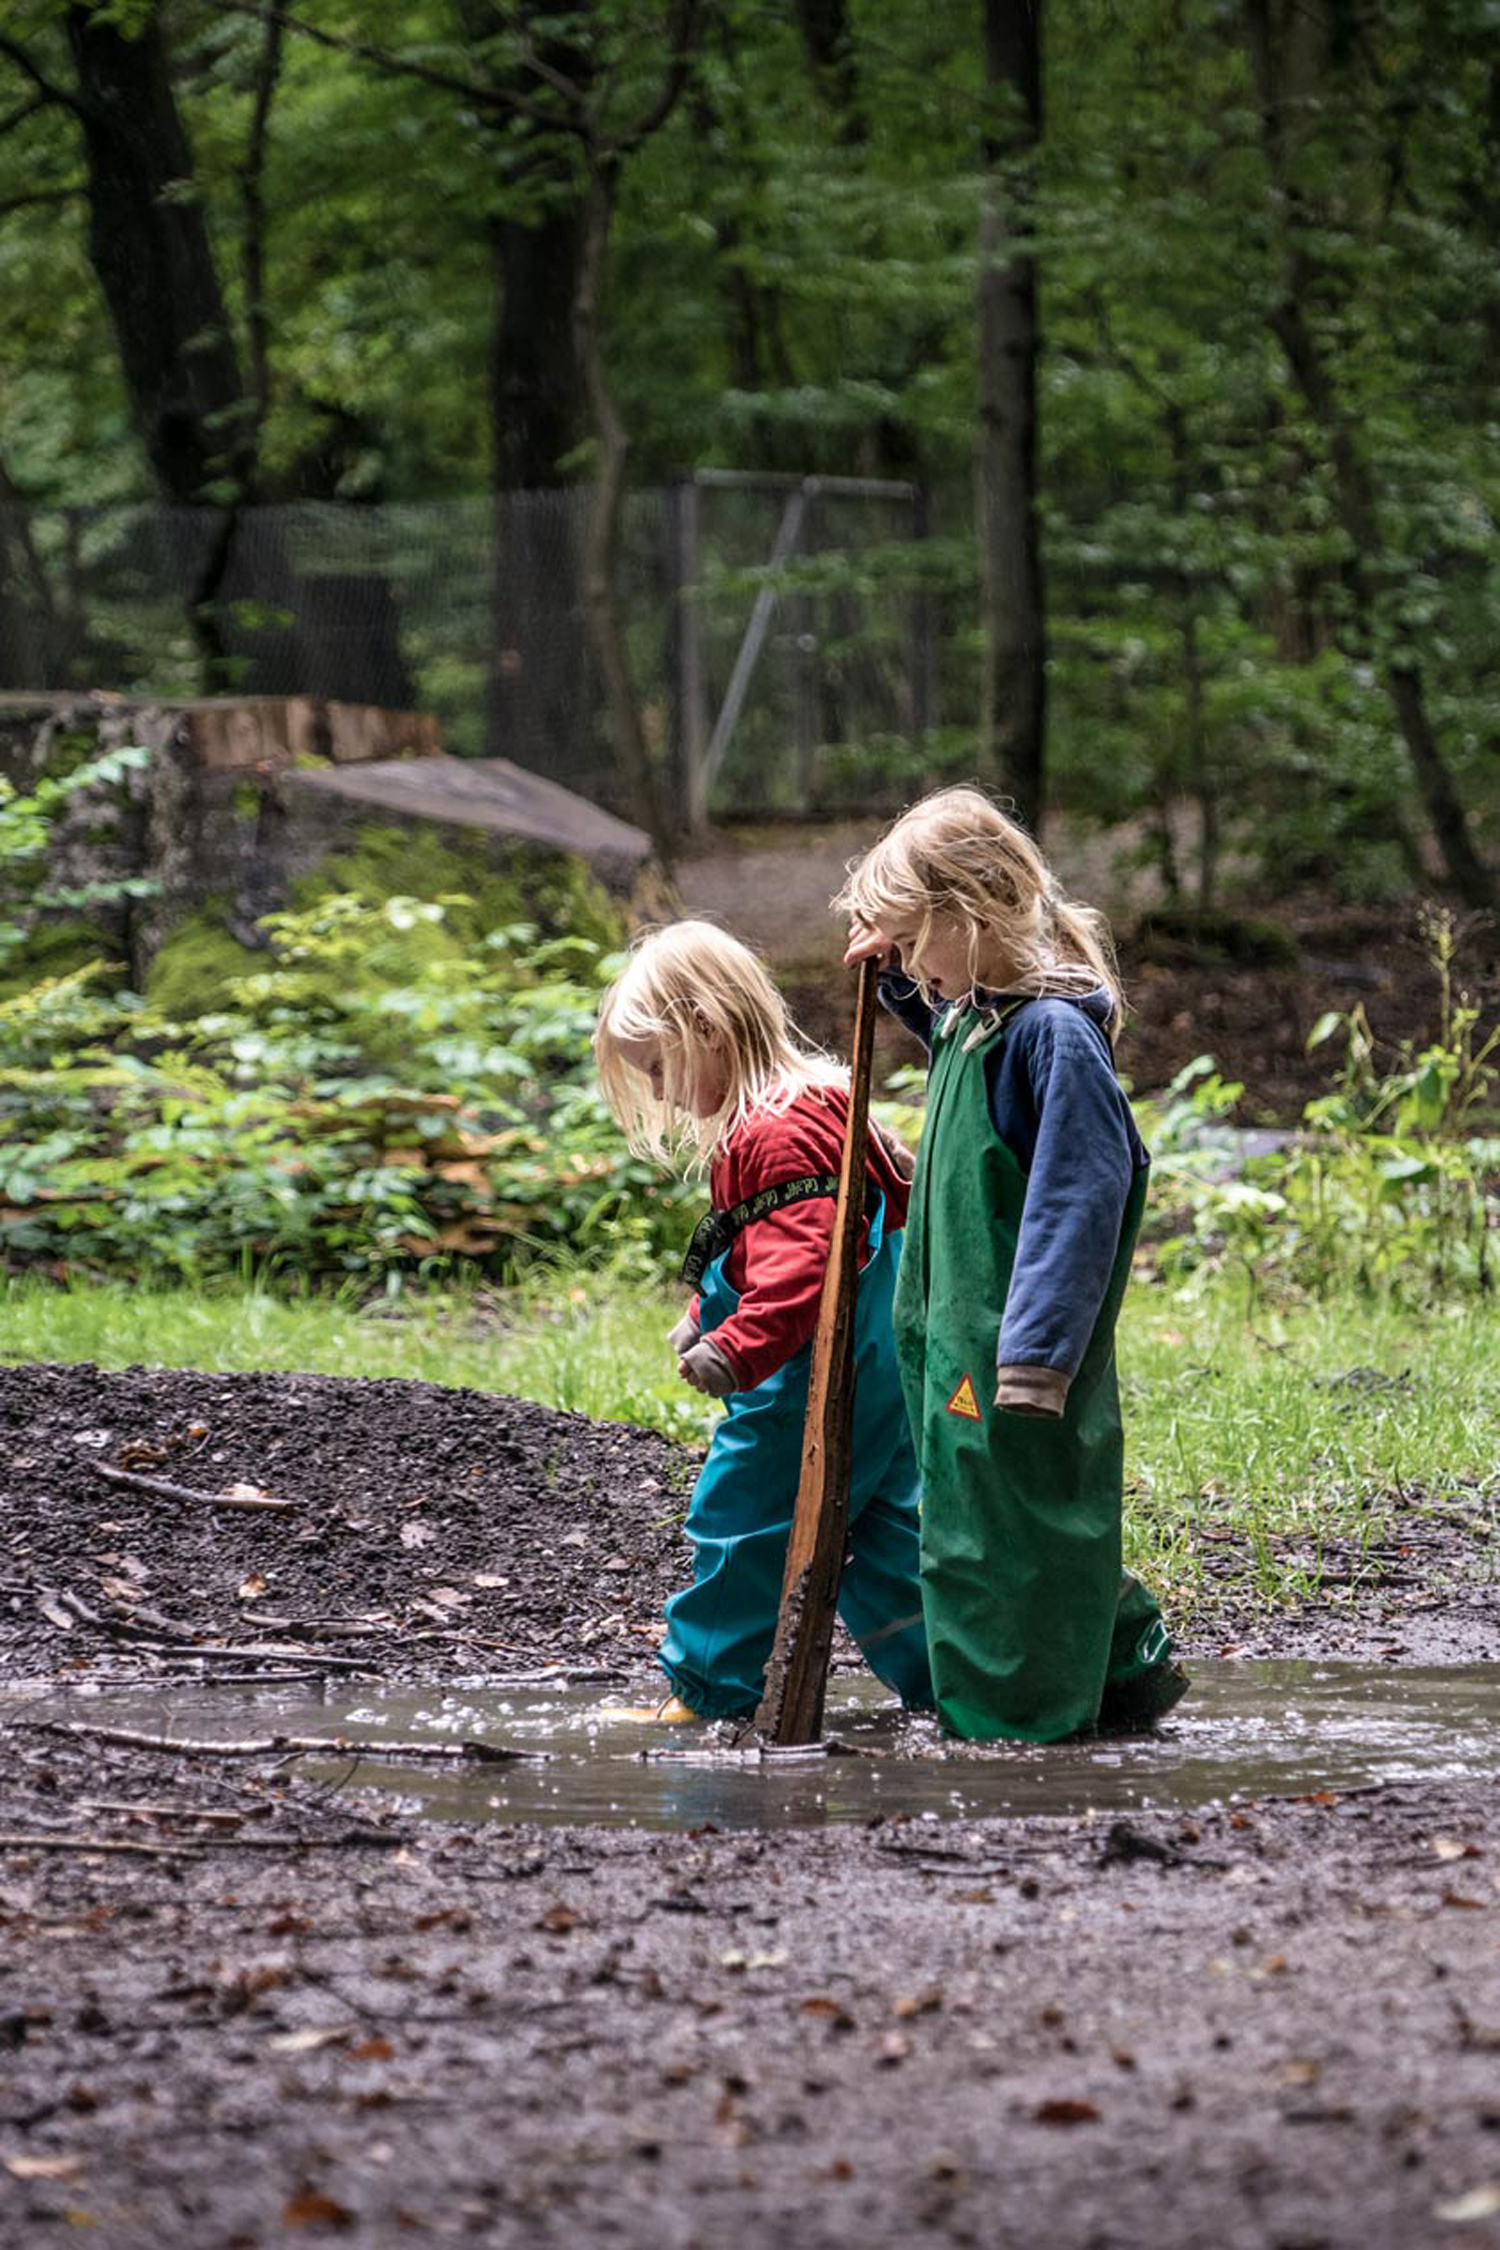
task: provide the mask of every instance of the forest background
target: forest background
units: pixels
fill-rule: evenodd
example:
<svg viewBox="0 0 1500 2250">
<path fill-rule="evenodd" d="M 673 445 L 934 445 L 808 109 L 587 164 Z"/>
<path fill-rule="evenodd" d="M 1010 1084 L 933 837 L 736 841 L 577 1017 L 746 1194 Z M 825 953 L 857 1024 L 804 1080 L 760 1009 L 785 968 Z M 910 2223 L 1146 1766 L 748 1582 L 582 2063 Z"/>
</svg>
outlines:
<svg viewBox="0 0 1500 2250">
<path fill-rule="evenodd" d="M 665 560 L 695 468 L 879 481 L 914 504 L 854 503 L 767 568 L 784 502 L 703 495 L 711 518 L 689 599 L 730 627 L 768 583 L 780 594 L 784 664 L 816 651 L 814 691 L 796 701 L 812 795 L 857 804 L 950 772 L 980 772 L 1038 820 L 1050 799 L 1103 823 L 1137 817 L 1166 889 L 1212 899 L 1228 862 L 1380 897 L 1437 874 L 1470 907 L 1490 905 L 1500 776 L 1494 525 L 1500 356 L 1500 19 L 1487 0 L 1092 0 L 1049 12 L 1011 0 L 907 8 L 842 0 L 600 0 L 568 10 L 476 0 L 306 7 L 16 0 L 0 39 L 0 683 L 173 692 L 262 683 L 279 663 L 356 672 L 368 698 L 433 704 L 456 743 L 579 774 L 581 734 L 599 737 L 592 773 L 660 830 L 679 816 L 685 711 L 669 649 L 685 590 Z M 774 698 L 721 782 L 727 804 L 776 763 Z M 363 584 L 358 635 L 329 630 Z"/>
</svg>

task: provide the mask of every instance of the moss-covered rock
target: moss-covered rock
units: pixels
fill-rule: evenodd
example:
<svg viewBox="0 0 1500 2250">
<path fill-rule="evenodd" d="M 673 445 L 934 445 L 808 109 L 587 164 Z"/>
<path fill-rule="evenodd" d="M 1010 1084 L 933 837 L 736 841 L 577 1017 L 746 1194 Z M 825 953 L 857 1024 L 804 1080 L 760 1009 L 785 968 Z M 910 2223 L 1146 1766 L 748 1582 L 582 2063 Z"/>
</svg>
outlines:
<svg viewBox="0 0 1500 2250">
<path fill-rule="evenodd" d="M 146 977 L 146 996 L 154 1011 L 175 1021 L 185 1021 L 224 1007 L 230 1000 L 232 981 L 266 965 L 266 953 L 241 944 L 226 926 L 223 906 L 212 903 L 178 923 L 152 961 Z"/>
<path fill-rule="evenodd" d="M 394 896 L 462 901 L 449 906 L 445 926 L 461 943 L 479 943 L 493 930 L 523 922 L 534 926 L 541 937 L 579 936 L 609 947 L 623 940 L 624 922 L 619 909 L 576 855 L 518 843 L 499 856 L 482 838 L 450 840 L 431 827 L 411 831 L 374 823 L 360 830 L 353 850 L 332 854 L 292 886 L 290 904 L 301 911 L 334 894 L 350 895 L 375 906 Z"/>
<path fill-rule="evenodd" d="M 543 940 L 574 935 L 609 948 L 623 941 L 623 917 L 580 859 L 542 847 L 516 846 L 500 863 L 481 840 L 447 843 L 433 830 L 408 831 L 373 824 L 360 832 L 351 850 L 330 855 L 291 887 L 290 911 L 306 915 L 334 897 L 351 897 L 375 909 L 396 898 L 444 902 L 442 920 L 413 919 L 408 927 L 392 926 L 382 939 L 379 959 L 369 964 L 369 982 L 388 986 L 421 977 L 445 962 L 470 960 L 493 931 L 525 925 Z M 155 956 L 147 977 L 147 1000 L 163 1015 L 181 1022 L 228 1004 L 234 980 L 268 967 L 267 953 L 239 942 L 228 927 L 223 902 L 212 902 L 177 925 Z"/>
</svg>

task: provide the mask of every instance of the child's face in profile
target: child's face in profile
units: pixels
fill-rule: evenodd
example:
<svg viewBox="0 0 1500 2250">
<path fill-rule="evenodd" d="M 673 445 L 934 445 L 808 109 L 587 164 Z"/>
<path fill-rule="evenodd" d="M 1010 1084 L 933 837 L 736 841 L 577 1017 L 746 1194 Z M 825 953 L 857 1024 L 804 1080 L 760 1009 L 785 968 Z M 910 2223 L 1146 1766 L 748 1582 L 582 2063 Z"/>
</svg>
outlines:
<svg viewBox="0 0 1500 2250">
<path fill-rule="evenodd" d="M 886 932 L 898 953 L 903 967 L 940 1000 L 953 1001 L 976 987 L 1003 990 L 1015 972 L 1015 964 L 992 924 L 971 925 L 958 915 L 933 915 L 924 930 L 918 921 Z"/>
<path fill-rule="evenodd" d="M 706 1120 L 722 1109 L 728 1093 L 728 1073 L 722 1052 L 715 1041 L 707 1040 L 693 1046 L 652 1038 L 620 1039 L 619 1052 L 626 1065 L 646 1078 L 654 1100 Z"/>
</svg>

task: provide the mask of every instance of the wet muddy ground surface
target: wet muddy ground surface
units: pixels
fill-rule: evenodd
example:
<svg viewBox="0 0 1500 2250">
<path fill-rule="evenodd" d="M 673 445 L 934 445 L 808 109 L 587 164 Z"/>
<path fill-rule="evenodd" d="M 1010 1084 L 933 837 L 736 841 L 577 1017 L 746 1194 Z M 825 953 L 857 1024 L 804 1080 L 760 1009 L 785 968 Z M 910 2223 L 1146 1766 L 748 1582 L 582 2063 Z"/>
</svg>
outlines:
<svg viewBox="0 0 1500 2250">
<path fill-rule="evenodd" d="M 0 1739 L 0 2242 L 236 2246 L 327 2240 L 651 2245 L 964 2243 L 1304 2250 L 1500 2243 L 1500 1823 L 1493 1783 L 1435 1777 L 1027 1816 L 925 1818 L 895 1802 L 865 1821 L 776 1833 L 706 1822 L 670 1831 L 442 1818 L 418 1791 L 361 1795 L 333 1760 L 153 1752 L 42 1729 L 36 1700 L 12 1697 Z M 0 1627 L 9 1681 L 49 1679 L 104 1725 L 128 1682 L 172 1682 L 194 1725 L 215 1694 L 371 1693 L 376 1673 L 481 1707 L 565 1681 L 607 1695 L 645 1684 L 660 1601 L 684 1569 L 679 1523 L 693 1461 L 655 1438 L 474 1394 L 307 1378 L 105 1374 L 84 1368 L 0 1372 Z M 1472 1494 L 1414 1496 L 1319 1606 L 1267 1620 L 1223 1542 L 1188 1661 L 1359 1659 L 1378 1673 L 1495 1658 L 1500 1616 Z M 285 1514 L 175 1499 L 99 1476 L 100 1465 L 198 1492 L 293 1501 Z"/>
</svg>

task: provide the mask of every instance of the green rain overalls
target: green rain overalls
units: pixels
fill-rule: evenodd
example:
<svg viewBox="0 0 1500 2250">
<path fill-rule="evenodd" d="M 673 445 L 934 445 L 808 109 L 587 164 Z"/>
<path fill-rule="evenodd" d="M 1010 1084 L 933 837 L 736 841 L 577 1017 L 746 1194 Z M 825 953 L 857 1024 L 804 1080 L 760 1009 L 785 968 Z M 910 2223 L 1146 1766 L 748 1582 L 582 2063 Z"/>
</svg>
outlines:
<svg viewBox="0 0 1500 2250">
<path fill-rule="evenodd" d="M 1122 1442 L 1113 1336 L 1145 1195 L 1144 1167 L 1133 1183 L 1106 1296 L 1061 1418 L 1034 1416 L 994 1407 L 997 1344 L 1025 1205 L 1027 1176 L 992 1121 L 984 1060 L 1010 1018 L 966 1049 L 962 1017 L 947 1037 L 939 1020 L 895 1307 L 898 1356 L 918 1455 L 923 1493 L 921 1575 L 934 1687 L 943 1723 L 962 1738 L 1055 1742 L 1095 1729 L 1103 1692 L 1153 1669 L 1168 1653 L 1167 1633 L 1153 1597 L 1121 1568 Z"/>
</svg>

